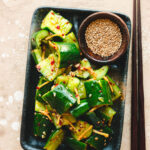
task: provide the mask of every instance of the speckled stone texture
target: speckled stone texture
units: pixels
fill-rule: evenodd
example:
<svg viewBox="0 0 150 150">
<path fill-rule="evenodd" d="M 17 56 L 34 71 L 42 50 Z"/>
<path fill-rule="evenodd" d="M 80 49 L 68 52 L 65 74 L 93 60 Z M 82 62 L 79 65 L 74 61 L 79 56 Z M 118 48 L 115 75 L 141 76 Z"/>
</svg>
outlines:
<svg viewBox="0 0 150 150">
<path fill-rule="evenodd" d="M 1 68 L 0 74 L 1 78 L 0 79 L 0 150 L 22 150 L 19 140 L 20 132 L 20 126 L 22 110 L 23 96 L 25 76 L 26 61 L 27 57 L 28 43 L 28 38 L 30 27 L 31 19 L 33 12 L 37 7 L 42 6 L 50 6 L 76 8 L 84 8 L 102 10 L 116 11 L 124 13 L 128 15 L 132 20 L 132 0 L 121 1 L 119 0 L 81 0 L 16 0 L 0 0 L 0 70 Z M 142 23 L 143 45 L 144 71 L 145 102 L 146 134 L 146 141 L 147 149 L 150 149 L 150 101 L 149 89 L 150 79 L 149 81 L 150 71 L 149 67 L 150 63 L 150 46 L 149 42 L 150 36 L 150 0 L 142 0 Z M 121 150 L 130 150 L 130 108 L 131 82 L 131 54 L 130 57 L 129 63 L 128 84 L 125 111 L 124 127 L 123 136 Z"/>
</svg>

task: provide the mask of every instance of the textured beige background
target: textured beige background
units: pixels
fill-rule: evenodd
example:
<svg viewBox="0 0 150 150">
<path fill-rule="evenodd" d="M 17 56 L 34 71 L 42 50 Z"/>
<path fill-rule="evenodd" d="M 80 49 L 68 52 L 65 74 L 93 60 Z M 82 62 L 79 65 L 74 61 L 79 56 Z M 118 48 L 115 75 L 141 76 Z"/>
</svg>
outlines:
<svg viewBox="0 0 150 150">
<path fill-rule="evenodd" d="M 117 0 L 58 0 L 0 0 L 0 77 L 1 75 L 0 82 L 0 150 L 21 150 L 20 143 L 19 144 L 20 127 L 22 107 L 24 86 L 25 72 L 27 53 L 28 37 L 30 26 L 31 19 L 33 12 L 37 7 L 42 6 L 55 6 L 64 7 L 85 8 L 101 10 L 111 10 L 121 12 L 126 14 L 132 18 L 132 0 L 123 0 L 125 1 Z M 142 0 L 142 23 L 143 27 L 142 29 L 143 33 L 144 73 L 145 102 L 146 126 L 146 139 L 147 149 L 150 149 L 150 114 L 149 89 L 150 79 L 149 81 L 150 72 L 149 68 L 150 62 L 150 46 L 149 42 L 150 38 L 150 0 Z M 125 111 L 125 115 L 123 137 L 121 150 L 130 150 L 130 96 L 131 90 L 130 86 L 131 76 L 131 59 L 129 63 L 129 68 L 128 83 L 126 104 Z"/>
</svg>

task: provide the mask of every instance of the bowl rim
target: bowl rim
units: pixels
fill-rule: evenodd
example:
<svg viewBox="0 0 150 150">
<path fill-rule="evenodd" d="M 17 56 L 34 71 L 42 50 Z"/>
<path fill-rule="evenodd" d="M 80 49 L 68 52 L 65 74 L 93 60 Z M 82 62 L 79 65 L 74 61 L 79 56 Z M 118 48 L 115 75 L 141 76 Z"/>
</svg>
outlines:
<svg viewBox="0 0 150 150">
<path fill-rule="evenodd" d="M 115 13 L 102 11 L 103 12 L 97 12 L 93 13 L 84 19 L 80 25 L 78 32 L 78 38 L 79 46 L 84 55 L 92 61 L 98 63 L 104 63 L 104 64 L 113 62 L 117 60 L 123 55 L 124 55 L 127 50 L 128 44 L 129 46 L 130 36 L 129 31 L 127 26 L 123 19 L 116 14 Z M 96 58 L 92 56 L 87 53 L 85 47 L 81 46 L 82 44 L 81 36 L 83 36 L 83 33 L 82 32 L 84 27 L 86 27 L 93 21 L 99 19 L 101 19 L 101 16 L 103 18 L 107 18 L 116 23 L 120 28 L 124 30 L 125 38 L 126 36 L 125 41 L 125 46 L 123 50 L 121 51 L 123 52 L 117 53 L 117 52 L 113 54 L 113 55 L 106 58 L 105 56 L 106 59 L 96 59 Z M 118 21 L 116 21 L 112 20 L 109 18 L 114 18 L 116 20 Z M 96 17 L 100 17 L 100 18 L 96 18 Z M 95 55 L 97 54 L 92 53 Z M 92 19 L 95 18 L 97 19 Z M 120 26 L 119 24 L 120 22 Z M 92 21 L 89 21 L 90 20 Z M 86 44 L 86 41 L 85 42 Z M 110 58 L 112 59 L 109 59 Z"/>
</svg>

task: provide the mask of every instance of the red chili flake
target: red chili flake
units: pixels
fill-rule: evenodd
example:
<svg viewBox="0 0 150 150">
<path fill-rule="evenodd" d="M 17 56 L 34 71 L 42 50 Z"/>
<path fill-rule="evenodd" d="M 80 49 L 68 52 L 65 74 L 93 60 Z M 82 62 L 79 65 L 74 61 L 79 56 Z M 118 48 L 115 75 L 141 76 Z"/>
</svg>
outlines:
<svg viewBox="0 0 150 150">
<path fill-rule="evenodd" d="M 40 126 L 40 123 L 38 123 L 38 126 Z"/>
<path fill-rule="evenodd" d="M 100 90 L 99 92 L 101 93 L 103 91 Z"/>
<path fill-rule="evenodd" d="M 67 82 L 63 81 L 64 84 Z"/>
<path fill-rule="evenodd" d="M 66 24 L 69 24 L 69 22 L 66 22 Z"/>
<path fill-rule="evenodd" d="M 61 35 L 64 36 L 64 34 Z"/>
<path fill-rule="evenodd" d="M 60 85 L 58 84 L 54 85 L 56 86 Z"/>
<path fill-rule="evenodd" d="M 55 69 L 51 69 L 52 73 L 54 70 Z"/>
<path fill-rule="evenodd" d="M 113 84 L 109 81 L 108 83 L 111 85 Z"/>
<path fill-rule="evenodd" d="M 78 94 L 74 97 L 78 97 L 79 95 Z"/>
<path fill-rule="evenodd" d="M 60 26 L 56 26 L 57 29 L 60 29 Z"/>
<path fill-rule="evenodd" d="M 60 125 L 62 125 L 62 121 L 60 119 L 59 124 Z"/>
<path fill-rule="evenodd" d="M 76 42 L 75 38 L 73 41 Z"/>
<path fill-rule="evenodd" d="M 51 62 L 51 65 L 54 65 L 55 61 L 53 59 Z"/>
<path fill-rule="evenodd" d="M 55 13 L 51 12 L 52 15 L 55 15 L 53 14 Z"/>
<path fill-rule="evenodd" d="M 56 46 L 53 46 L 54 49 L 56 49 Z"/>
<path fill-rule="evenodd" d="M 40 89 L 37 85 L 36 89 Z"/>
</svg>

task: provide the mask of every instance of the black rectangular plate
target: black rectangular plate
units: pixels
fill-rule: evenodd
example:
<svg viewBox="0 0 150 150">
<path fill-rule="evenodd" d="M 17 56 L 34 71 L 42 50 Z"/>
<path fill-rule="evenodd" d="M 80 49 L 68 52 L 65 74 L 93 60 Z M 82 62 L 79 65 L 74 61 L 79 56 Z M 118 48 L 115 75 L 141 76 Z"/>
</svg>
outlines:
<svg viewBox="0 0 150 150">
<path fill-rule="evenodd" d="M 34 32 L 39 30 L 40 29 L 40 25 L 42 20 L 48 12 L 52 9 L 60 14 L 69 20 L 70 20 L 73 25 L 73 30 L 77 36 L 78 30 L 78 29 L 82 21 L 89 15 L 98 11 L 94 10 L 90 10 L 72 9 L 62 8 L 46 7 L 42 7 L 37 9 L 36 9 L 33 15 L 32 20 L 30 32 L 30 37 L 29 41 L 28 54 L 26 70 L 25 88 L 24 93 L 23 114 L 22 113 L 21 135 L 20 141 L 23 148 L 27 150 L 41 150 L 45 143 L 45 141 L 34 137 L 33 132 L 33 123 L 34 109 L 34 105 L 35 101 L 34 100 L 36 88 L 37 83 L 39 78 L 39 74 L 36 70 L 34 61 L 31 55 L 31 36 Z M 113 120 L 112 125 L 112 127 L 114 131 L 114 135 L 112 140 L 107 147 L 104 148 L 104 150 L 119 150 L 120 148 L 122 137 L 122 133 L 124 116 L 125 98 L 126 88 L 127 78 L 128 64 L 129 50 L 129 46 L 127 50 L 127 51 L 123 57 L 122 57 L 117 61 L 112 64 L 110 64 L 110 68 L 111 76 L 119 85 L 122 89 L 124 97 L 124 101 L 116 101 L 114 105 L 114 108 L 117 112 L 117 114 Z M 131 22 L 128 16 L 124 15 L 125 14 L 115 13 L 118 15 L 124 20 L 128 27 L 130 34 L 131 32 Z M 58 149 L 62 150 L 69 150 L 67 147 L 67 149 L 62 146 Z"/>
</svg>

